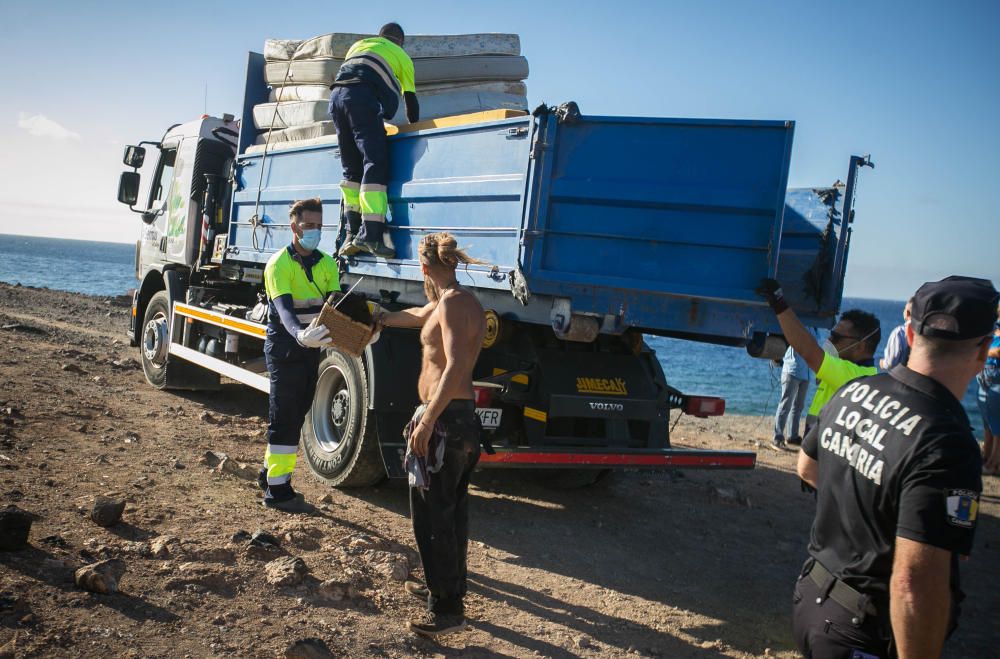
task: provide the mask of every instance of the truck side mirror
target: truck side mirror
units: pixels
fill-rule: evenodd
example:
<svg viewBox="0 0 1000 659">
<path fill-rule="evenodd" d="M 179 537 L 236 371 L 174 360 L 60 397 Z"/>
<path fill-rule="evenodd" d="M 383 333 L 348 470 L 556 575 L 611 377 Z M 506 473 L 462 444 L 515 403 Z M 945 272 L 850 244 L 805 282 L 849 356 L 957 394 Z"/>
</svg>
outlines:
<svg viewBox="0 0 1000 659">
<path fill-rule="evenodd" d="M 144 148 L 140 146 L 126 145 L 122 163 L 129 167 L 136 169 L 140 168 L 143 165 L 146 152 Z"/>
<path fill-rule="evenodd" d="M 120 177 L 118 193 L 118 201 L 129 206 L 130 208 L 136 204 L 139 195 L 140 175 L 136 172 L 123 172 Z"/>
</svg>

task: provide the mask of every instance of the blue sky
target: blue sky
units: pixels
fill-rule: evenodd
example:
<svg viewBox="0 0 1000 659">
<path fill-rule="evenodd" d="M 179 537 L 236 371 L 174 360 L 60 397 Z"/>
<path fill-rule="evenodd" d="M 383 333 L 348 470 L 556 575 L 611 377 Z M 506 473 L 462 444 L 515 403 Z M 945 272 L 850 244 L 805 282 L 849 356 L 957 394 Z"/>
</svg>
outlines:
<svg viewBox="0 0 1000 659">
<path fill-rule="evenodd" d="M 827 185 L 844 176 L 851 153 L 871 153 L 877 169 L 865 170 L 858 193 L 855 231 L 847 282 L 847 295 L 902 299 L 923 282 L 956 272 L 1000 280 L 995 234 L 1000 227 L 994 193 L 1000 177 L 1000 19 L 1000 2 L 844 2 L 740 1 L 586 3 L 562 1 L 371 3 L 354 12 L 346 2 L 224 3 L 178 1 L 154 6 L 135 2 L 3 2 L 0 6 L 0 56 L 5 62 L 5 102 L 0 110 L 0 232 L 130 242 L 139 234 L 137 217 L 114 201 L 122 144 L 159 137 L 168 125 L 198 117 L 204 110 L 206 85 L 209 113 L 238 112 L 246 50 L 260 50 L 266 38 L 305 38 L 333 31 L 366 32 L 395 19 L 410 33 L 516 32 L 531 66 L 528 88 L 530 104 L 576 100 L 585 114 L 796 120 L 790 186 Z"/>
</svg>

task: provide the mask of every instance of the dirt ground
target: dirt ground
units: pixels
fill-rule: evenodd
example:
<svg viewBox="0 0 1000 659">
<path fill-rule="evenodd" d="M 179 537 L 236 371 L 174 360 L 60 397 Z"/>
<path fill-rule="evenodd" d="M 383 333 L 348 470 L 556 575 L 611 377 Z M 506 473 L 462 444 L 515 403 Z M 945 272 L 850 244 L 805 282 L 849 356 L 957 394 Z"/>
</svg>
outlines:
<svg viewBox="0 0 1000 659">
<path fill-rule="evenodd" d="M 758 450 L 758 467 L 751 471 L 618 472 L 590 487 L 560 490 L 536 475 L 507 471 L 479 471 L 472 489 L 470 562 L 469 631 L 434 644 L 406 632 L 405 621 L 419 613 L 420 603 L 401 590 L 401 579 L 411 570 L 420 575 L 409 525 L 406 483 L 388 482 L 372 489 L 339 491 L 318 482 L 301 462 L 295 485 L 320 507 L 316 516 L 290 517 L 262 509 L 256 485 L 247 478 L 263 457 L 267 397 L 233 383 L 210 395 L 158 392 L 145 383 L 135 350 L 126 344 L 127 301 L 0 285 L 0 506 L 12 504 L 37 515 L 26 549 L 0 553 L 0 656 L 274 657 L 298 639 L 321 638 L 333 656 L 595 657 L 600 656 L 708 657 L 796 656 L 790 633 L 791 586 L 801 564 L 814 505 L 794 477 L 794 454 L 768 448 L 768 418 L 680 419 L 672 434 L 676 446 Z M 960 629 L 945 648 L 949 657 L 994 657 L 1000 636 L 995 617 L 1000 560 L 1000 485 L 995 477 L 986 480 L 974 557 L 964 567 L 965 602 Z M 107 558 L 121 558 L 127 568 L 115 595 L 86 592 L 73 584 L 74 569 Z M 117 492 L 127 501 L 122 523 L 100 528 L 88 517 L 96 495 Z M 203 462 L 209 449 L 230 456 L 222 471 Z M 278 546 L 248 540 L 257 529 L 273 534 Z"/>
</svg>

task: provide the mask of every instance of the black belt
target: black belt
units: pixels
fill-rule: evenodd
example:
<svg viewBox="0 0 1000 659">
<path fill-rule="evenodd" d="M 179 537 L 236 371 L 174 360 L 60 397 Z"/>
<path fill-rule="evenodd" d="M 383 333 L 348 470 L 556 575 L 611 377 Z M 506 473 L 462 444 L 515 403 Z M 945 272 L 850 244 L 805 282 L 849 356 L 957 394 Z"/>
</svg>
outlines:
<svg viewBox="0 0 1000 659">
<path fill-rule="evenodd" d="M 807 573 L 814 583 L 831 598 L 847 610 L 856 615 L 876 615 L 878 611 L 872 602 L 870 596 L 862 594 L 839 579 L 817 561 L 813 561 L 813 565 Z"/>
<path fill-rule="evenodd" d="M 452 399 L 441 412 L 438 419 L 446 422 L 458 419 L 470 413 L 475 413 L 475 401 L 471 399 Z M 428 401 L 422 404 L 429 405 Z"/>
</svg>

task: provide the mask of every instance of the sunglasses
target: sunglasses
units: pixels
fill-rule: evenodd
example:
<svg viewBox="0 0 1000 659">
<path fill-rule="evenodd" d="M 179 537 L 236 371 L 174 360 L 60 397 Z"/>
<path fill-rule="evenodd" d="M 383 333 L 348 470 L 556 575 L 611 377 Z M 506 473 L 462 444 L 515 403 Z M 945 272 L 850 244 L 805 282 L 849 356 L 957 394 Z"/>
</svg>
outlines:
<svg viewBox="0 0 1000 659">
<path fill-rule="evenodd" d="M 835 331 L 831 330 L 829 333 L 830 340 L 834 342 L 839 342 L 845 340 L 849 340 L 858 341 L 862 340 L 862 337 L 841 334 Z"/>
</svg>

